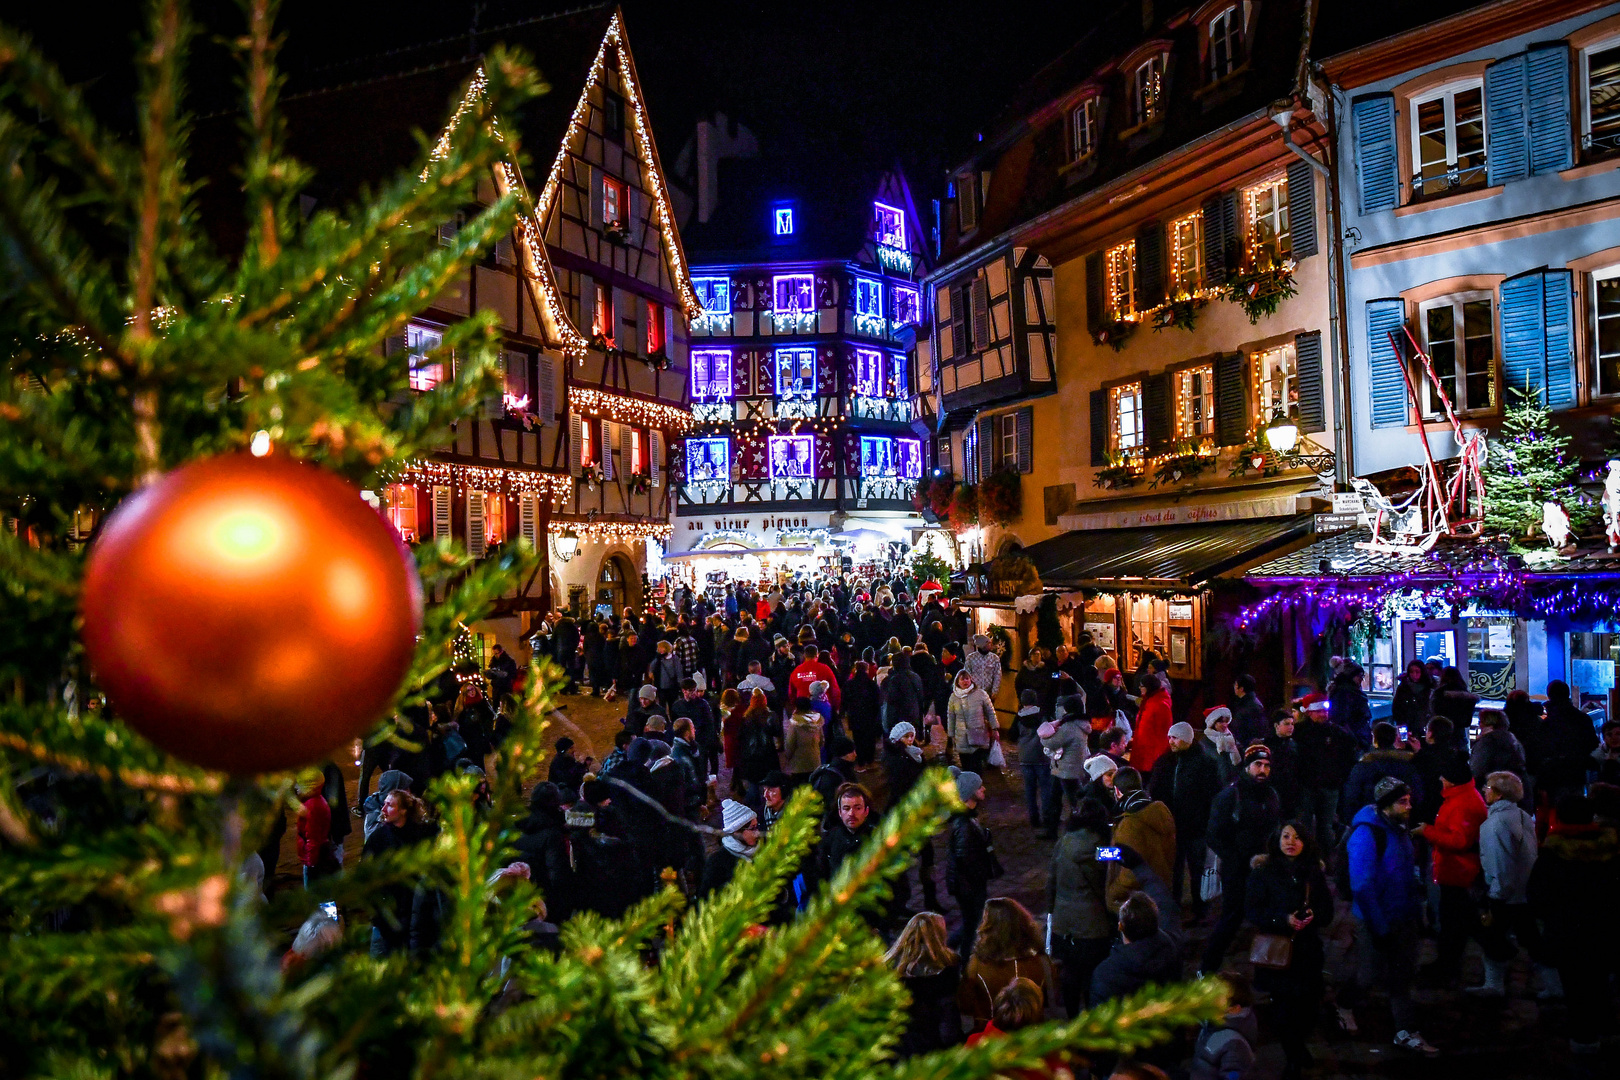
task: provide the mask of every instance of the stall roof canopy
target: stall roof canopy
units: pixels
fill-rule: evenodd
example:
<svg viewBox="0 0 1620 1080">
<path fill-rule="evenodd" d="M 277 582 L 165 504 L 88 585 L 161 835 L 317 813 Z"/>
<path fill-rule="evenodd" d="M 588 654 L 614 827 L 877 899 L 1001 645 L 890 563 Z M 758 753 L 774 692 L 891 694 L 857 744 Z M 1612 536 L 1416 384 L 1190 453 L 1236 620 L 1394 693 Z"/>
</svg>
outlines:
<svg viewBox="0 0 1620 1080">
<path fill-rule="evenodd" d="M 1333 578 L 1364 580 L 1381 580 L 1397 574 L 1441 580 L 1493 572 L 1493 551 L 1476 541 L 1443 541 L 1427 554 L 1411 555 L 1365 550 L 1355 545 L 1372 539 L 1368 529 L 1358 528 L 1324 535 L 1308 545 L 1254 567 L 1243 576 L 1255 583 L 1282 583 Z M 1531 569 L 1539 577 L 1553 578 L 1570 575 L 1571 571 L 1585 573 L 1620 570 L 1620 565 L 1601 552 L 1576 552 L 1552 565 Z M 1522 565 L 1522 560 L 1510 555 L 1505 562 L 1514 566 Z"/>
<path fill-rule="evenodd" d="M 1312 514 L 1285 518 L 1123 529 L 1075 530 L 1028 547 L 1020 553 L 1031 560 L 1046 585 L 1140 581 L 1152 584 L 1176 584 L 1191 587 L 1234 570 L 1285 545 L 1308 537 L 1315 523 Z"/>
</svg>

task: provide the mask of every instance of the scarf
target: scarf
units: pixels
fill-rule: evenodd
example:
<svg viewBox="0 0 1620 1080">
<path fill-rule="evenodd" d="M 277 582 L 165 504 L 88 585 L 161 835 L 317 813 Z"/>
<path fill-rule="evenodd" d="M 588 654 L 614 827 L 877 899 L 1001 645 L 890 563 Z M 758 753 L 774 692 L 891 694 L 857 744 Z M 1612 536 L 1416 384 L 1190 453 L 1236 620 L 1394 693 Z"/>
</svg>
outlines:
<svg viewBox="0 0 1620 1080">
<path fill-rule="evenodd" d="M 904 746 L 906 751 L 911 757 L 915 761 L 920 763 L 923 759 L 923 752 L 921 747 L 913 744 Z"/>
<path fill-rule="evenodd" d="M 757 846 L 751 847 L 744 845 L 736 835 L 727 835 L 722 838 L 721 843 L 724 848 L 745 861 L 751 862 L 754 855 L 757 850 Z"/>
</svg>

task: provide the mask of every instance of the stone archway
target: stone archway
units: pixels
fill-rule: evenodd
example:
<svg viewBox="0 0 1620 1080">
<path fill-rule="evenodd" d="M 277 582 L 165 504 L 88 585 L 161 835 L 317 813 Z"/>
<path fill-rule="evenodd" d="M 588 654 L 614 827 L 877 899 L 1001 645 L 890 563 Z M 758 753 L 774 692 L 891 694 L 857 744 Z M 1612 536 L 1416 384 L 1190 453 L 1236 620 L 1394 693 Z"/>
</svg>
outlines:
<svg viewBox="0 0 1620 1080">
<path fill-rule="evenodd" d="M 592 587 L 592 611 L 599 611 L 602 604 L 611 604 L 612 616 L 615 620 L 622 618 L 624 609 L 628 606 L 639 613 L 642 601 L 640 576 L 627 554 L 621 551 L 613 551 L 603 556 Z"/>
</svg>

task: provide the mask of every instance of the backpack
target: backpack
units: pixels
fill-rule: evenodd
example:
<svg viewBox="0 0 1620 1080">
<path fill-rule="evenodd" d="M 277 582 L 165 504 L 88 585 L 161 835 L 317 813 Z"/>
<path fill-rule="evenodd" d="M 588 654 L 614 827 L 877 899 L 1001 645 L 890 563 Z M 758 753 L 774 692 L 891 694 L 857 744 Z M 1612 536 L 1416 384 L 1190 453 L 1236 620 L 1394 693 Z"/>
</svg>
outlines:
<svg viewBox="0 0 1620 1080">
<path fill-rule="evenodd" d="M 762 758 L 776 755 L 775 742 L 768 726 L 763 725 L 755 726 L 751 725 L 744 731 L 741 750 L 744 756 L 750 758 Z"/>
<path fill-rule="evenodd" d="M 808 778 L 808 783 L 811 788 L 821 795 L 827 807 L 831 808 L 832 796 L 844 782 L 843 774 L 830 764 L 825 764 L 817 768 Z"/>
<path fill-rule="evenodd" d="M 1352 892 L 1348 862 L 1348 845 L 1351 837 L 1359 827 L 1372 827 L 1366 822 L 1360 822 L 1352 825 L 1338 843 L 1335 852 L 1335 871 L 1334 886 L 1338 899 L 1349 901 L 1352 897 Z M 1377 859 L 1381 861 L 1387 848 L 1388 837 L 1385 829 L 1373 829 Z"/>
</svg>

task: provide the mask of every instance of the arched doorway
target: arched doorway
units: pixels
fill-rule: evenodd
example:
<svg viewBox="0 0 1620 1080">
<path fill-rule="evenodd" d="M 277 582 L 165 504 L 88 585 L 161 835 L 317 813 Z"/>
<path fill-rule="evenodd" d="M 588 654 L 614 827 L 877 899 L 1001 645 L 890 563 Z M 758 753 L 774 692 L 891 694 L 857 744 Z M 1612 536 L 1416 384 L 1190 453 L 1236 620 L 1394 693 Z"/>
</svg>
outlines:
<svg viewBox="0 0 1620 1080">
<path fill-rule="evenodd" d="M 594 610 L 599 614 L 604 614 L 604 605 L 615 619 L 622 617 L 625 607 L 639 608 L 640 598 L 640 578 L 630 561 L 620 552 L 605 556 L 597 576 L 594 597 Z"/>
</svg>

